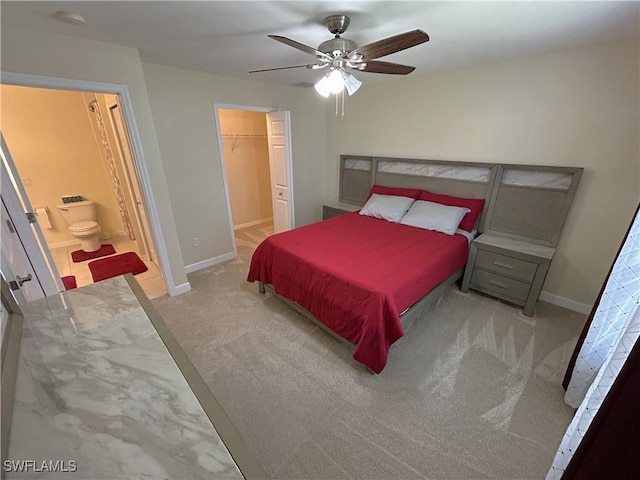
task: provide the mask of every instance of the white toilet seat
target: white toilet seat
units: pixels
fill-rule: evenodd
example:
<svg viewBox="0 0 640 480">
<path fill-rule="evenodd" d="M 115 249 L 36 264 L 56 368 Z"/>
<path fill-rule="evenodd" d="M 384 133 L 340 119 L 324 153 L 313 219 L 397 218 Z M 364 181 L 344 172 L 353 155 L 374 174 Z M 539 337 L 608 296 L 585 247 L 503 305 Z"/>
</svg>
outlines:
<svg viewBox="0 0 640 480">
<path fill-rule="evenodd" d="M 87 234 L 96 233 L 100 231 L 100 227 L 98 223 L 94 221 L 82 221 L 72 224 L 69 228 L 69 232 L 73 235 L 80 235 Z"/>
</svg>

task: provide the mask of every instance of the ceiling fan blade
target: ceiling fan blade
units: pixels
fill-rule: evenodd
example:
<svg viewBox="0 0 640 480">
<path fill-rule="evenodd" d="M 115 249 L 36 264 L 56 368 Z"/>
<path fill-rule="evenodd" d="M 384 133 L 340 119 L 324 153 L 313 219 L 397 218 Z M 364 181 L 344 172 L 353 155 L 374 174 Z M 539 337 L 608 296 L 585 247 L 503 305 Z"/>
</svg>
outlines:
<svg viewBox="0 0 640 480">
<path fill-rule="evenodd" d="M 275 35 L 268 35 L 268 37 L 287 45 L 312 55 L 319 59 L 323 59 L 328 61 L 332 59 L 328 54 L 321 52 L 318 50 L 293 40 L 286 37 Z"/>
<path fill-rule="evenodd" d="M 360 56 L 364 57 L 365 61 L 385 56 L 423 43 L 429 40 L 428 34 L 421 30 L 417 29 L 412 31 L 407 32 L 383 39 L 357 48 L 347 55 L 350 60 Z"/>
<path fill-rule="evenodd" d="M 304 65 L 300 65 L 281 67 L 257 70 L 250 71 L 249 73 L 255 73 L 271 71 L 280 70 L 299 68 L 304 68 L 302 67 L 311 68 L 317 68 L 315 64 L 306 64 Z"/>
<path fill-rule="evenodd" d="M 373 61 L 367 61 L 365 68 L 362 69 L 362 71 L 373 73 L 390 74 L 402 75 L 406 75 L 414 71 L 415 67 L 406 65 L 388 62 L 372 60 Z"/>
</svg>

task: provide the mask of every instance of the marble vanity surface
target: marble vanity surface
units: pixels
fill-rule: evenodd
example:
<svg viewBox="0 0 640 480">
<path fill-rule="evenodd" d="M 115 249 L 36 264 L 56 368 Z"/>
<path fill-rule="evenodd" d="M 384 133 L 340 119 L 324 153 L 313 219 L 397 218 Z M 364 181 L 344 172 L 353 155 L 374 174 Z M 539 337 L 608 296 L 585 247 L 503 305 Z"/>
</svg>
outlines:
<svg viewBox="0 0 640 480">
<path fill-rule="evenodd" d="M 125 278 L 117 277 L 30 303 L 23 307 L 24 324 L 8 457 L 9 461 L 34 461 L 27 472 L 7 472 L 7 478 L 54 478 L 103 479 L 126 478 L 209 479 L 244 478 Z M 58 474 L 47 471 L 56 467 L 56 461 Z"/>
</svg>

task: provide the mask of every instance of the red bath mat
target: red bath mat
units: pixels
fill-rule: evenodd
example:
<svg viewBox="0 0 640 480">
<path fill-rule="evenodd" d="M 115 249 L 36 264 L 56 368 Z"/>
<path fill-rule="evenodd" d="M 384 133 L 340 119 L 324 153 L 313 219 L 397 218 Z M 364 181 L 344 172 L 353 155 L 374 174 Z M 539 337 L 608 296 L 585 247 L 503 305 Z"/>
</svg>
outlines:
<svg viewBox="0 0 640 480">
<path fill-rule="evenodd" d="M 77 285 L 75 276 L 71 275 L 72 276 L 67 276 L 61 277 L 63 283 L 66 290 L 77 288 Z"/>
<path fill-rule="evenodd" d="M 135 252 L 127 252 L 125 253 L 116 255 L 106 258 L 89 262 L 88 266 L 91 272 L 94 282 L 121 275 L 128 273 L 137 274 L 147 271 L 149 269 Z"/>
<path fill-rule="evenodd" d="M 82 250 L 78 250 L 71 252 L 71 256 L 74 263 L 88 260 L 105 256 L 113 254 L 116 252 L 112 244 L 103 244 L 98 250 L 91 252 L 87 252 Z"/>
</svg>

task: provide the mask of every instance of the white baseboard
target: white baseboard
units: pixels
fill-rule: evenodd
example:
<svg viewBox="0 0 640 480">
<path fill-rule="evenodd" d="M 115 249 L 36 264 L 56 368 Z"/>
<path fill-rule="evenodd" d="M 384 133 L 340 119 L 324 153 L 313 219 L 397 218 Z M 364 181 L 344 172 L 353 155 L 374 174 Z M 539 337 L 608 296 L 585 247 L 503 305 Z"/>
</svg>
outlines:
<svg viewBox="0 0 640 480">
<path fill-rule="evenodd" d="M 69 240 L 60 242 L 50 243 L 46 245 L 51 249 L 66 247 L 72 246 L 76 246 L 80 247 L 81 243 L 79 240 L 75 239 L 73 240 Z"/>
<path fill-rule="evenodd" d="M 101 240 L 108 240 L 112 238 L 119 237 L 127 237 L 127 233 L 123 230 L 122 231 L 110 232 L 104 232 L 106 231 L 101 232 L 100 237 Z"/>
<path fill-rule="evenodd" d="M 235 230 L 244 228 L 260 224 L 269 222 L 273 222 L 273 217 L 269 217 L 269 218 L 262 219 L 237 225 L 236 225 L 232 228 Z"/>
<path fill-rule="evenodd" d="M 540 300 L 580 313 L 588 315 L 592 310 L 592 306 L 588 304 L 583 303 L 560 296 L 552 294 L 548 292 L 542 291 L 539 298 Z"/>
<path fill-rule="evenodd" d="M 48 243 L 47 246 L 51 249 L 64 247 L 75 246 L 77 245 L 79 247 L 81 244 L 80 240 L 76 239 L 52 243 Z M 117 232 L 101 232 L 99 236 L 99 240 L 101 241 L 123 236 L 126 237 L 126 231 L 119 231 Z"/>
<path fill-rule="evenodd" d="M 168 288 L 168 292 L 169 296 L 175 296 L 183 294 L 189 292 L 191 289 L 190 283 L 188 282 Z"/>
<path fill-rule="evenodd" d="M 234 259 L 237 255 L 232 252 L 228 253 L 192 264 L 185 266 L 185 273 L 190 273 L 212 266 Z"/>
</svg>

